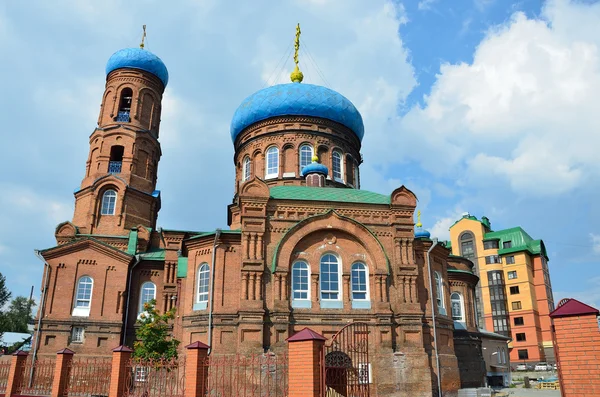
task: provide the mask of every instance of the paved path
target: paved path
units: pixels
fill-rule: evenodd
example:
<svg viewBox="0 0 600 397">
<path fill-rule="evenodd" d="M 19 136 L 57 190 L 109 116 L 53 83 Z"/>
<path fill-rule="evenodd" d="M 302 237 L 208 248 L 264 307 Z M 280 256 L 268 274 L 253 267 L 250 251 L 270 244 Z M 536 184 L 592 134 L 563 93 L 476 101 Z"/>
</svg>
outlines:
<svg viewBox="0 0 600 397">
<path fill-rule="evenodd" d="M 529 389 L 511 388 L 502 389 L 502 391 L 506 393 L 511 397 L 560 397 L 560 390 L 547 390 Z"/>
</svg>

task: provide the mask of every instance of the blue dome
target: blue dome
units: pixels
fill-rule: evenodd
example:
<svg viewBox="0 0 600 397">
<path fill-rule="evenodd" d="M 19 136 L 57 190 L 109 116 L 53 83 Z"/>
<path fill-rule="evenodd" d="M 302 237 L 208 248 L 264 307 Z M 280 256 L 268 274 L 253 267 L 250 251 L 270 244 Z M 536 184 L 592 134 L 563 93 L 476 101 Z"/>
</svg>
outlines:
<svg viewBox="0 0 600 397">
<path fill-rule="evenodd" d="M 312 162 L 312 163 L 306 166 L 302 169 L 301 174 L 303 176 L 305 176 L 311 173 L 318 173 L 322 174 L 326 176 L 328 175 L 328 168 L 324 165 L 316 162 Z"/>
<path fill-rule="evenodd" d="M 237 109 L 232 119 L 230 131 L 231 137 L 234 142 L 239 133 L 247 127 L 257 122 L 279 116 L 312 116 L 331 120 L 341 124 L 352 130 L 361 141 L 364 134 L 364 127 L 362 117 L 354 105 L 346 98 L 340 94 L 328 88 L 311 84 L 289 83 L 269 87 L 256 92 L 245 99 Z"/>
<path fill-rule="evenodd" d="M 415 238 L 425 238 L 429 239 L 430 237 L 430 232 L 426 230 L 419 227 L 415 229 Z"/>
<path fill-rule="evenodd" d="M 159 57 L 148 51 L 140 48 L 125 48 L 114 53 L 109 59 L 106 66 L 106 75 L 117 69 L 126 68 L 140 69 L 153 74 L 161 80 L 166 88 L 168 81 L 168 72 L 166 67 L 162 60 Z"/>
</svg>

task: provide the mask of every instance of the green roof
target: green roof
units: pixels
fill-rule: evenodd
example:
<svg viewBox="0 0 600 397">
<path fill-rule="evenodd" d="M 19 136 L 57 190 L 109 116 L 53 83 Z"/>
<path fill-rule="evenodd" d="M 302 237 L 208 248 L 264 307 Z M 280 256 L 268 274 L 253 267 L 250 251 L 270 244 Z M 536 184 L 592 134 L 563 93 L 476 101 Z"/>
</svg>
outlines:
<svg viewBox="0 0 600 397">
<path fill-rule="evenodd" d="M 138 238 L 138 234 L 137 230 L 131 230 L 129 235 L 129 239 L 128 244 L 127 253 L 133 255 L 135 254 L 137 250 Z"/>
<path fill-rule="evenodd" d="M 143 253 L 139 253 L 140 259 L 144 260 L 155 261 L 161 261 L 165 260 L 165 256 L 166 250 L 157 248 L 158 249 L 153 249 L 149 251 Z"/>
<path fill-rule="evenodd" d="M 547 260 L 548 258 L 545 246 L 542 240 L 535 240 L 519 226 L 507 229 L 493 232 L 489 232 L 484 235 L 484 240 L 491 240 L 489 239 L 499 240 L 499 247 L 501 247 L 498 251 L 498 255 L 503 255 L 517 252 L 526 251 L 533 255 L 543 255 Z M 505 242 L 509 241 L 511 242 L 511 248 L 502 248 Z"/>
<path fill-rule="evenodd" d="M 293 200 L 319 201 L 355 203 L 378 204 L 390 205 L 390 196 L 364 190 L 345 188 L 330 188 L 318 187 L 296 186 L 275 186 L 270 188 L 270 197 L 274 199 Z"/>
<path fill-rule="evenodd" d="M 216 234 L 216 229 L 215 231 L 207 232 L 202 232 L 194 236 L 190 237 L 185 240 L 191 240 L 200 238 Z M 232 230 L 222 230 L 221 229 L 220 234 L 241 234 L 241 230 L 239 229 L 234 229 Z"/>
</svg>

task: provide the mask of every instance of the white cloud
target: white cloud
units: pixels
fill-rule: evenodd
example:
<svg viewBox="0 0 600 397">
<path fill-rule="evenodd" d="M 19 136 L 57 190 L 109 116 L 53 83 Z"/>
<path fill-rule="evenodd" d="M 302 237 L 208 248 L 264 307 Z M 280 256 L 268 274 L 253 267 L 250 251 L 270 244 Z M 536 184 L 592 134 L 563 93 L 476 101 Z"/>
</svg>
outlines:
<svg viewBox="0 0 600 397">
<path fill-rule="evenodd" d="M 1 184 L 0 189 L 3 193 L 0 197 L 0 206 L 3 208 L 9 208 L 13 214 L 18 213 L 26 214 L 28 216 L 34 215 L 40 217 L 50 224 L 55 225 L 72 217 L 72 205 L 58 200 L 40 192 L 37 192 L 26 186 L 10 185 Z"/>
<path fill-rule="evenodd" d="M 590 233 L 590 238 L 592 245 L 593 251 L 598 254 L 600 254 L 600 235 L 598 234 Z"/>
<path fill-rule="evenodd" d="M 439 0 L 420 0 L 418 4 L 418 9 L 423 11 L 425 10 L 429 10 L 431 9 L 433 4 L 434 4 Z"/>
<path fill-rule="evenodd" d="M 432 237 L 436 237 L 440 240 L 449 240 L 450 236 L 449 229 L 455 222 L 461 218 L 465 211 L 457 208 L 455 208 L 448 216 L 437 218 L 435 224 L 431 227 L 430 232 Z"/>
<path fill-rule="evenodd" d="M 573 298 L 593 307 L 600 309 L 600 276 L 589 278 L 584 284 L 583 284 L 574 292 L 556 291 L 553 293 L 556 306 L 563 298 Z"/>
</svg>

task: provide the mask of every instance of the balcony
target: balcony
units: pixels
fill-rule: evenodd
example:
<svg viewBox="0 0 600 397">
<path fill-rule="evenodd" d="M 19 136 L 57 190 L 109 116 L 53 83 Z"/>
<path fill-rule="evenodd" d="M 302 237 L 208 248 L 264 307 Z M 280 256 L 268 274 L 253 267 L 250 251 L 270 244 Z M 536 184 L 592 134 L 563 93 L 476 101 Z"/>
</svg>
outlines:
<svg viewBox="0 0 600 397">
<path fill-rule="evenodd" d="M 121 161 L 110 161 L 109 164 L 108 172 L 111 174 L 117 174 L 121 173 L 122 163 Z"/>
<path fill-rule="evenodd" d="M 118 111 L 115 121 L 126 122 L 130 122 L 130 112 L 128 111 Z"/>
</svg>

